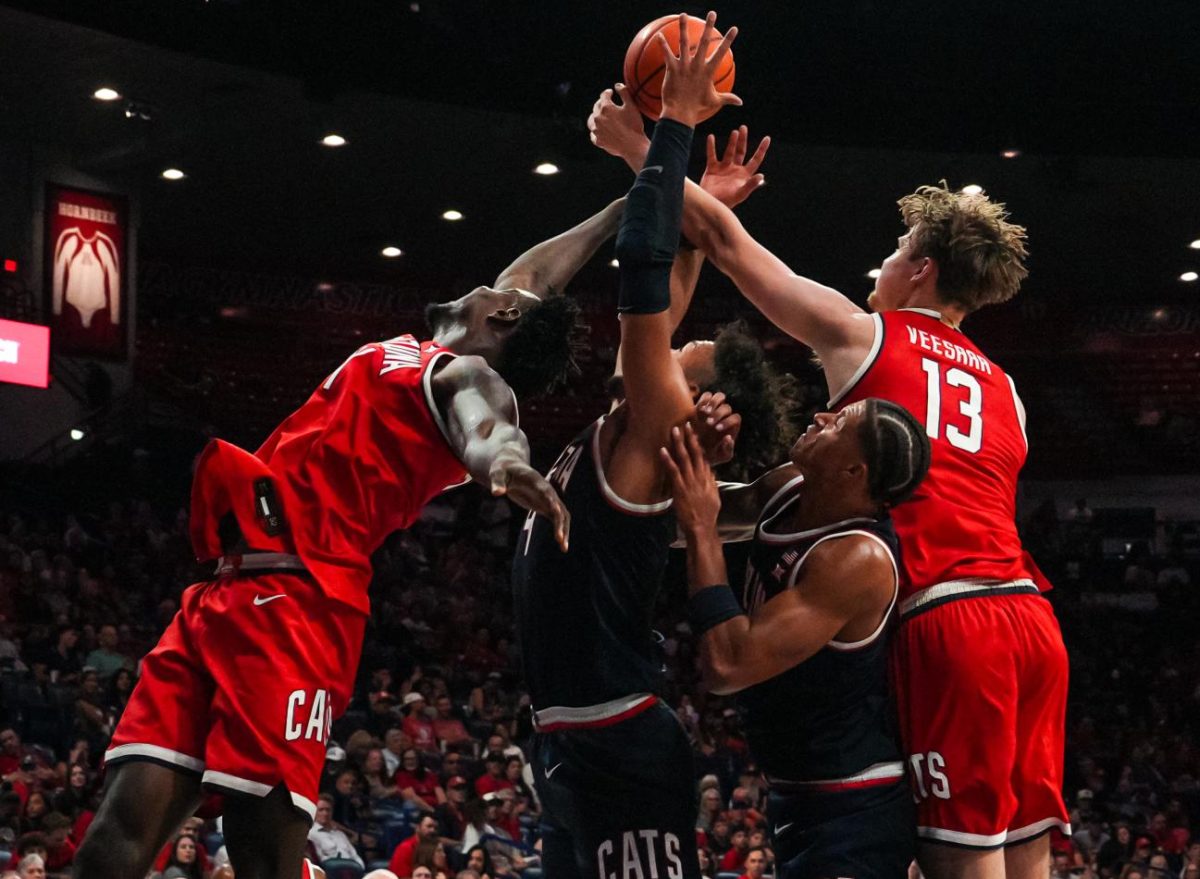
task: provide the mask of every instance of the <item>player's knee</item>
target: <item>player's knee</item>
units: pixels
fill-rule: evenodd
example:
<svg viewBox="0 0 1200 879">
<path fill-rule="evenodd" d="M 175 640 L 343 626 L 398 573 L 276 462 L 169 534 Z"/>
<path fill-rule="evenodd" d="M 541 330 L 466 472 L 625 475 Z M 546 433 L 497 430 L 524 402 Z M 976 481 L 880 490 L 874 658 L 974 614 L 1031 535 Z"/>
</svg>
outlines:
<svg viewBox="0 0 1200 879">
<path fill-rule="evenodd" d="M 75 856 L 75 876 L 100 879 L 137 875 L 139 861 L 146 859 L 144 842 L 140 837 L 137 825 L 120 814 L 124 810 L 108 809 L 102 811 L 90 825 L 86 835 Z"/>
</svg>

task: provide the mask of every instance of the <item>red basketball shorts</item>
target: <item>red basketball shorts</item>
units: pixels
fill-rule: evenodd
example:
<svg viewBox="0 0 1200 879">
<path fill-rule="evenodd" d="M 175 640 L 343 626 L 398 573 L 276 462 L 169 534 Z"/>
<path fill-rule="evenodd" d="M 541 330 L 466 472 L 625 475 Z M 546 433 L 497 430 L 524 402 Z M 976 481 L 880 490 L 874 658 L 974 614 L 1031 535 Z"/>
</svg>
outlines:
<svg viewBox="0 0 1200 879">
<path fill-rule="evenodd" d="M 327 598 L 308 575 L 285 572 L 243 574 L 195 584 L 183 593 L 181 608 L 154 649 L 144 659 L 142 673 L 104 758 L 109 765 L 131 760 L 148 760 L 200 775 L 205 785 L 218 791 L 265 796 L 282 783 L 298 808 L 313 816 L 332 720 L 344 713 L 353 688 L 366 619 L 358 610 Z"/>
<path fill-rule="evenodd" d="M 896 690 L 901 737 L 908 759 L 910 781 L 918 808 L 918 834 L 921 839 L 972 848 L 989 849 L 1031 840 L 1055 827 L 1071 832 L 1062 793 L 1068 661 L 1059 626 L 1049 602 L 1038 594 L 1007 594 L 955 599 L 906 615 L 893 641 L 892 672 Z"/>
</svg>

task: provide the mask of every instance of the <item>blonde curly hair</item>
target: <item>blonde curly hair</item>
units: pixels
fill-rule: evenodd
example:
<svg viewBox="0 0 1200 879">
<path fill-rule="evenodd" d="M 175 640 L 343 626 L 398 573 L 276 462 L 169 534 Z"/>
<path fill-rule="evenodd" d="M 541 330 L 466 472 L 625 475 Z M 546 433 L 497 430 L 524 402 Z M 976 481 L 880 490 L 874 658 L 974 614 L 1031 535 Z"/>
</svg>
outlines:
<svg viewBox="0 0 1200 879">
<path fill-rule="evenodd" d="M 898 201 L 903 220 L 908 229 L 908 253 L 911 258 L 931 257 L 938 265 L 938 291 L 946 299 L 971 312 L 984 306 L 1008 301 L 1016 295 L 1022 281 L 1029 273 L 1023 262 L 1027 256 L 1025 227 L 1008 222 L 1008 213 L 1004 204 L 990 201 L 985 194 L 971 194 L 950 190 L 944 180 L 937 186 L 923 186 Z"/>
</svg>

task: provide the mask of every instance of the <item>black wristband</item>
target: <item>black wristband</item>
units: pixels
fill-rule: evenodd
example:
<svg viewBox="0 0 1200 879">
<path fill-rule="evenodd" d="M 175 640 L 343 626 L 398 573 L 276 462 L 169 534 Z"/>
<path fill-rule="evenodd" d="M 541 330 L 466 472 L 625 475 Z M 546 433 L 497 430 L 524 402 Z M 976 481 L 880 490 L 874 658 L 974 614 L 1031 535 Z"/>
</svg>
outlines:
<svg viewBox="0 0 1200 879">
<path fill-rule="evenodd" d="M 696 637 L 701 637 L 712 628 L 737 616 L 743 615 L 743 611 L 735 595 L 728 585 L 723 584 L 707 587 L 689 597 L 686 608 L 689 625 Z"/>
</svg>

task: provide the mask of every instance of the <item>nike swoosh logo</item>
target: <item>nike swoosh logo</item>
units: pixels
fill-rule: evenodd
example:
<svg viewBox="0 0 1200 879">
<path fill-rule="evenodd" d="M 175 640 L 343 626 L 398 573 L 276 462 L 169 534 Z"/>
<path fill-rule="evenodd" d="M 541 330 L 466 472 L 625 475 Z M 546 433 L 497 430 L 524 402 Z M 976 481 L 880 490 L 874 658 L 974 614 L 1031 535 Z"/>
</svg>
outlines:
<svg viewBox="0 0 1200 879">
<path fill-rule="evenodd" d="M 653 166 L 647 166 L 643 167 L 642 172 L 644 173 L 649 172 L 662 173 L 664 169 L 662 165 L 655 165 Z"/>
<path fill-rule="evenodd" d="M 774 835 L 777 836 L 791 827 L 796 822 L 790 822 L 783 825 L 777 825 L 774 830 Z"/>
<path fill-rule="evenodd" d="M 286 594 L 281 593 L 267 596 L 256 595 L 253 602 L 254 606 L 260 606 L 280 598 L 286 597 Z"/>
<path fill-rule="evenodd" d="M 544 770 L 545 776 L 548 781 L 557 769 L 561 767 L 562 763 L 561 762 Z"/>
</svg>

